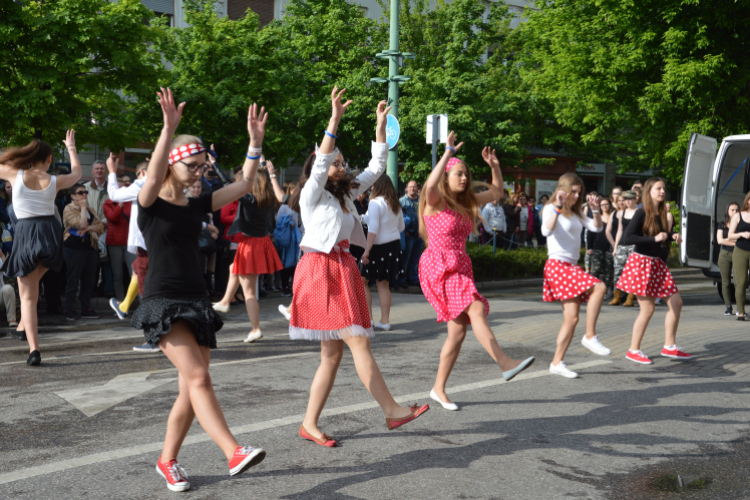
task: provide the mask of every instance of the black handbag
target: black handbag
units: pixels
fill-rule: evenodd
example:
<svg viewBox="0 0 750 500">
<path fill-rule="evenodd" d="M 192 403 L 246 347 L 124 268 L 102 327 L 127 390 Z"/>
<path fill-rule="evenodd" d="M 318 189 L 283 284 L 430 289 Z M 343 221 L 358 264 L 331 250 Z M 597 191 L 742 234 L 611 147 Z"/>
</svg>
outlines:
<svg viewBox="0 0 750 500">
<path fill-rule="evenodd" d="M 217 249 L 216 240 L 212 237 L 211 232 L 207 229 L 203 229 L 199 238 L 199 250 L 201 253 L 208 254 L 214 253 Z"/>
</svg>

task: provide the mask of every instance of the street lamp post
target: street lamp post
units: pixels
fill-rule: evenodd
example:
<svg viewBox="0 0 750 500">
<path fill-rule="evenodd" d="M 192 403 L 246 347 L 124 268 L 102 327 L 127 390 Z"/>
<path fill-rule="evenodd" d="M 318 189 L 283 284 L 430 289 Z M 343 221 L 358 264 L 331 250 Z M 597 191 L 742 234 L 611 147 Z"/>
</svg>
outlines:
<svg viewBox="0 0 750 500">
<path fill-rule="evenodd" d="M 389 78 L 373 78 L 369 81 L 376 83 L 389 83 L 388 92 L 388 105 L 391 106 L 390 114 L 398 118 L 399 85 L 409 80 L 411 77 L 404 75 L 399 75 L 399 67 L 402 59 L 411 59 L 415 58 L 415 54 L 411 53 L 401 53 L 399 49 L 399 24 L 400 0 L 390 0 L 390 37 L 389 50 L 384 51 L 376 54 L 376 58 L 389 58 Z M 387 163 L 387 173 L 395 187 L 398 191 L 398 144 L 389 151 Z"/>
</svg>

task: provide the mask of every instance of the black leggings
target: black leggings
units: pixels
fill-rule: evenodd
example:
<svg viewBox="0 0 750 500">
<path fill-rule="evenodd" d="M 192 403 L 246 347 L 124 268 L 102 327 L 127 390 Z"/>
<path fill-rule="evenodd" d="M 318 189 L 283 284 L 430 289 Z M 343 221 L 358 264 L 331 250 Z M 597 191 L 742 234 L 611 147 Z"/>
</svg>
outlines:
<svg viewBox="0 0 750 500">
<path fill-rule="evenodd" d="M 285 268 L 280 271 L 281 276 L 282 290 L 289 290 L 290 288 L 289 283 L 291 278 L 292 280 L 296 269 L 296 265 L 291 267 Z"/>
</svg>

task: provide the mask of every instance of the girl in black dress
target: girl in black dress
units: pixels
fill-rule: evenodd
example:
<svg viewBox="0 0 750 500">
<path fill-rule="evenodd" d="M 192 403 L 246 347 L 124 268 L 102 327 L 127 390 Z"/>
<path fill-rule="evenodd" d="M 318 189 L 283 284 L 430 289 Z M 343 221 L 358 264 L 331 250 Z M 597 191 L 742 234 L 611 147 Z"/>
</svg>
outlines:
<svg viewBox="0 0 750 500">
<path fill-rule="evenodd" d="M 148 176 L 138 196 L 139 211 L 138 222 L 149 251 L 149 263 L 141 305 L 134 314 L 131 325 L 143 330 L 148 343 L 158 345 L 179 372 L 179 394 L 169 416 L 164 446 L 156 467 L 171 491 L 186 491 L 190 485 L 184 470 L 176 460 L 179 450 L 195 416 L 209 436 L 219 445 L 229 461 L 229 475 L 236 475 L 261 462 L 265 457 L 265 451 L 238 444 L 229 429 L 213 389 L 209 372 L 210 349 L 216 347 L 216 333 L 224 324 L 207 299 L 205 282 L 201 274 L 194 272 L 199 266 L 198 242 L 202 227 L 202 215 L 212 212 L 250 192 L 258 167 L 267 114 L 254 104 L 250 107 L 248 119 L 250 144 L 241 179 L 213 192 L 189 199 L 184 194 L 185 189 L 199 179 L 206 164 L 206 149 L 197 137 L 182 135 L 172 139 L 180 121 L 185 102 L 176 107 L 170 88 L 158 93 L 164 119 L 164 126 L 148 167 Z"/>
</svg>

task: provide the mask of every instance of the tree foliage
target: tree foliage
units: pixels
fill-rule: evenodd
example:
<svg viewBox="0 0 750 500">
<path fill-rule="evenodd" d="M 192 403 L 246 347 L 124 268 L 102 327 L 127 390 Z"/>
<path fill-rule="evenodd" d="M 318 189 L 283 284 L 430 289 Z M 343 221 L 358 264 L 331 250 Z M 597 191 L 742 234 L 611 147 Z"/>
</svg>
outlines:
<svg viewBox="0 0 750 500">
<path fill-rule="evenodd" d="M 63 137 L 66 128 L 75 127 L 80 144 L 97 143 L 115 149 L 130 145 L 136 139 L 124 112 L 130 102 L 152 95 L 161 66 L 158 54 L 148 50 L 148 43 L 155 40 L 157 32 L 145 23 L 153 14 L 137 0 L 121 0 L 114 2 L 103 0 L 31 0 L 21 3 L 3 1 L 0 7 L 0 122 L 0 147 L 10 144 L 25 144 L 34 136 L 54 142 Z"/>
</svg>

